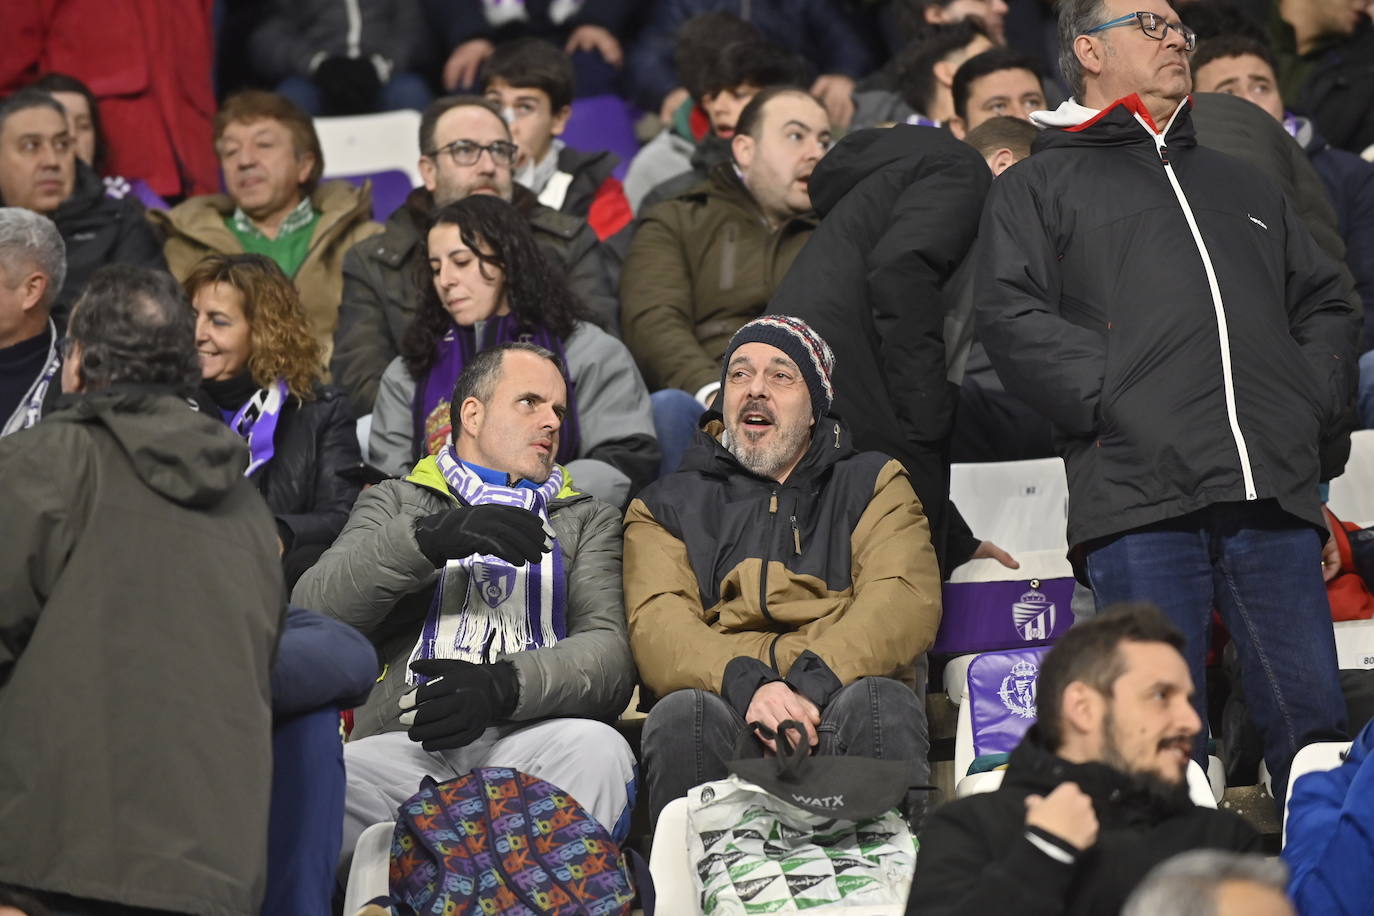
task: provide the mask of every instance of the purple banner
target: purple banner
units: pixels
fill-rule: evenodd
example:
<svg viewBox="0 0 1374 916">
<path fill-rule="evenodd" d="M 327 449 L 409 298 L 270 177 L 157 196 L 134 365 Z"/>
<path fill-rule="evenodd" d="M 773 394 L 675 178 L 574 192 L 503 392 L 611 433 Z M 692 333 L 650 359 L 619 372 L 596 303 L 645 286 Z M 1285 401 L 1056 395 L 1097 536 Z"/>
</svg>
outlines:
<svg viewBox="0 0 1374 916">
<path fill-rule="evenodd" d="M 1046 644 L 1052 642 L 1073 624 L 1071 604 L 1075 580 L 1067 577 L 1047 580 L 1034 579 L 993 582 L 947 583 L 943 586 L 943 612 L 941 624 L 932 651 L 938 653 L 963 654 Z"/>
<path fill-rule="evenodd" d="M 1049 647 L 1033 648 L 983 654 L 973 661 L 968 672 L 968 685 L 965 701 L 969 706 L 975 758 L 986 754 L 1007 753 L 1014 749 L 1036 717 L 1039 666 Z"/>
</svg>

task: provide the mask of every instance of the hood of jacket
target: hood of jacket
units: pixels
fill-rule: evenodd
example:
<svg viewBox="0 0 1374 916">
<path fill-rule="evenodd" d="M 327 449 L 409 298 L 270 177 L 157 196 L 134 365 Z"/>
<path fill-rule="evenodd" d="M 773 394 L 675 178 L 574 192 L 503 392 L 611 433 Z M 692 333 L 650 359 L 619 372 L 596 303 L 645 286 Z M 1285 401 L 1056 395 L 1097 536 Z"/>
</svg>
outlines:
<svg viewBox="0 0 1374 916">
<path fill-rule="evenodd" d="M 706 135 L 697 145 L 693 151 L 690 160 L 692 167 L 695 172 L 703 174 L 708 172 L 723 163 L 733 163 L 732 141 L 722 138 L 712 132 Z"/>
<path fill-rule="evenodd" d="M 155 492 L 177 504 L 197 508 L 215 505 L 241 480 L 249 458 L 245 444 L 218 419 L 197 411 L 189 401 L 164 387 L 123 385 L 88 394 L 63 396 L 50 420 L 103 426 L 120 446 L 138 477 Z"/>
<path fill-rule="evenodd" d="M 1138 95 L 1132 94 L 1116 101 L 1104 109 L 1096 110 L 1082 105 L 1071 99 L 1064 101 L 1055 111 L 1032 112 L 1032 122 L 1043 128 L 1059 128 L 1054 130 L 1043 130 L 1033 143 L 1032 152 L 1056 148 L 1130 146 L 1149 143 L 1153 145 L 1155 135 L 1162 135 L 1167 145 L 1178 147 L 1197 146 L 1195 130 L 1191 119 L 1192 97 L 1181 102 L 1168 122 L 1161 126 L 1155 125 L 1146 107 Z"/>
<path fill-rule="evenodd" d="M 1185 812 L 1194 807 L 1185 781 L 1176 793 L 1166 793 L 1156 788 L 1151 788 L 1138 778 L 1102 763 L 1071 763 L 1050 752 L 1038 725 L 1032 725 L 1021 742 L 1011 753 L 1003 785 L 1032 794 L 1046 795 L 1061 783 L 1072 781 L 1093 799 L 1100 819 L 1110 811 L 1128 821 L 1141 820 L 1154 823 Z"/>
<path fill-rule="evenodd" d="M 944 150 L 963 151 L 967 147 L 944 129 L 915 125 L 896 125 L 889 128 L 871 128 L 850 133 L 837 143 L 818 163 L 810 179 L 809 190 L 813 208 L 822 216 L 830 212 L 849 191 L 875 172 L 898 163 L 914 164 L 927 155 Z"/>
<path fill-rule="evenodd" d="M 722 478 L 737 476 L 753 477 L 763 483 L 771 485 L 774 481 L 756 474 L 744 467 L 722 442 L 725 434 L 724 419 L 720 412 L 713 409 L 704 413 L 700 422 L 700 431 L 694 443 L 684 456 L 680 470 L 695 470 L 707 475 Z M 806 454 L 787 478 L 786 486 L 798 485 L 807 480 L 822 476 L 840 461 L 856 453 L 848 430 L 838 418 L 826 414 L 816 422 Z"/>
</svg>

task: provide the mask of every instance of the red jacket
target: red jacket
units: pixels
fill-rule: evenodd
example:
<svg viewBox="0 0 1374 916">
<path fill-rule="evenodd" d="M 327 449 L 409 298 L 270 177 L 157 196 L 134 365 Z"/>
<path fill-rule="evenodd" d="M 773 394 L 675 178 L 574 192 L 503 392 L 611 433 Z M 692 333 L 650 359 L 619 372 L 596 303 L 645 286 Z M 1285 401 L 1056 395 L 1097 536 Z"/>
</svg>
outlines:
<svg viewBox="0 0 1374 916">
<path fill-rule="evenodd" d="M 162 196 L 214 193 L 219 187 L 218 163 L 212 146 L 212 120 L 215 108 L 212 74 L 214 47 L 210 0 L 4 0 L 6 50 L 0 57 L 0 95 L 11 93 L 46 72 L 63 72 L 84 81 L 98 99 L 107 147 L 108 173 L 143 179 Z"/>
</svg>

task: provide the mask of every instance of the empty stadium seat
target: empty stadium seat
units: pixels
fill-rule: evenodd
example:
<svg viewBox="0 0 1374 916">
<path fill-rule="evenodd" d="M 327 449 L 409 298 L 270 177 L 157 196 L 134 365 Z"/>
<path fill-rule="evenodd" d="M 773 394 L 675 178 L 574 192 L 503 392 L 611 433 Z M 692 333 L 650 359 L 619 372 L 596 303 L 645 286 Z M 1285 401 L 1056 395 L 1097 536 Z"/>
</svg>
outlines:
<svg viewBox="0 0 1374 916">
<path fill-rule="evenodd" d="M 1314 772 L 1330 770 L 1342 765 L 1342 756 L 1351 746 L 1351 742 L 1318 742 L 1302 747 L 1296 754 L 1290 769 L 1290 773 L 1284 805 L 1284 816 L 1282 842 L 1286 846 L 1288 819 L 1287 815 L 1295 784 L 1301 776 Z"/>
<path fill-rule="evenodd" d="M 1343 521 L 1353 522 L 1363 527 L 1374 525 L 1374 430 L 1360 430 L 1351 433 L 1351 450 L 1344 472 L 1330 482 L 1328 505 L 1333 513 Z"/>
<path fill-rule="evenodd" d="M 410 109 L 382 113 L 352 116 L 315 118 L 314 123 L 324 154 L 325 177 L 363 175 L 392 170 L 404 171 L 413 187 L 422 183 L 417 164 L 420 156 L 418 133 L 421 114 Z"/>
<path fill-rule="evenodd" d="M 571 148 L 589 153 L 607 150 L 615 154 L 620 160 L 612 174 L 619 179 L 623 179 L 629 164 L 640 148 L 634 132 L 634 120 L 628 103 L 614 94 L 580 98 L 573 100 L 569 120 L 560 137 Z"/>
<path fill-rule="evenodd" d="M 1060 458 L 951 466 L 951 496 L 977 537 L 995 542 L 1016 557 L 1022 568 L 1011 571 L 992 559 L 972 560 L 955 569 L 943 589 L 944 613 L 932 652 L 944 654 L 960 654 L 1047 644 L 1067 629 L 1073 621 L 1071 606 L 1074 582 L 1066 554 L 1067 484 Z"/>
<path fill-rule="evenodd" d="M 1048 650 L 1043 646 L 1023 649 L 982 653 L 969 663 L 964 702 L 960 704 L 955 740 L 955 782 L 968 777 L 970 768 L 977 758 L 985 755 L 1010 753 L 1035 719 L 1037 681 L 1040 663 Z"/>
<path fill-rule="evenodd" d="M 389 894 L 389 861 L 392 838 L 395 827 L 395 822 L 385 822 L 372 825 L 362 832 L 356 843 L 346 886 L 343 912 L 352 916 L 370 900 Z"/>
<path fill-rule="evenodd" d="M 1333 624 L 1339 669 L 1374 669 L 1374 619 L 1369 620 L 1338 621 Z"/>
<path fill-rule="evenodd" d="M 413 187 L 410 177 L 407 173 L 399 169 L 390 169 L 383 171 L 352 175 L 336 175 L 329 178 L 347 181 L 356 186 L 362 186 L 364 182 L 371 181 L 372 218 L 378 222 L 384 222 L 398 208 L 403 204 Z"/>
</svg>

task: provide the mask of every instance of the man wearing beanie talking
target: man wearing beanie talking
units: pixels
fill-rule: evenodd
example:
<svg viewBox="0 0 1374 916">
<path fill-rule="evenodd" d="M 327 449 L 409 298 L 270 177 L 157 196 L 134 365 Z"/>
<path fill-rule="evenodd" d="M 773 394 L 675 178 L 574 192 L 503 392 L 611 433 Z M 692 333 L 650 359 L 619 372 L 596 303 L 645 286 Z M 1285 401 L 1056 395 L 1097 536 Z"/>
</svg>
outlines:
<svg viewBox="0 0 1374 916">
<path fill-rule="evenodd" d="M 747 323 L 733 336 L 724 355 L 719 410 L 703 415 L 701 432 L 679 471 L 649 486 L 629 505 L 625 522 L 624 589 L 633 655 L 653 705 L 643 732 L 643 756 L 654 823 L 666 804 L 700 783 L 724 777 L 739 743 L 747 756 L 762 756 L 773 744 L 757 736 L 739 741 L 754 722 L 773 730 L 787 718 L 804 723 L 811 752 L 910 760 L 912 786 L 926 783 L 928 739 L 916 663 L 934 640 L 940 617 L 940 582 L 927 522 L 901 463 L 877 452 L 855 452 L 844 425 L 831 415 L 833 353 L 804 321 L 772 314 Z"/>
</svg>

